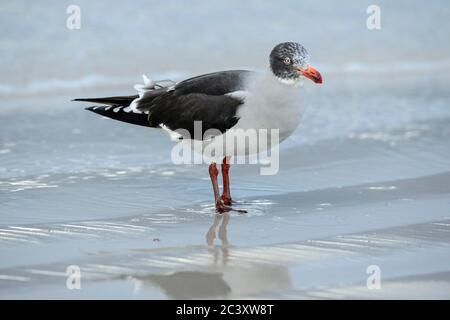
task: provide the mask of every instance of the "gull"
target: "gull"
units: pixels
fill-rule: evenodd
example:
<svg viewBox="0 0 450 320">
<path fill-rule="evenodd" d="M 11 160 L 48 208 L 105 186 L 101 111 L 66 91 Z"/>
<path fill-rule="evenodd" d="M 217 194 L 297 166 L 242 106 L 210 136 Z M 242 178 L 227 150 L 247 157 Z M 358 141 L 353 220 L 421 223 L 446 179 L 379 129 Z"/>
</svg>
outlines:
<svg viewBox="0 0 450 320">
<path fill-rule="evenodd" d="M 213 189 L 216 212 L 221 213 L 233 210 L 230 189 L 229 169 L 232 157 L 244 156 L 271 148 L 280 143 L 292 134 L 300 123 L 305 107 L 302 97 L 302 85 L 305 78 L 321 85 L 322 75 L 309 64 L 309 56 L 306 50 L 301 44 L 294 42 L 284 42 L 275 46 L 270 53 L 268 68 L 261 72 L 242 70 L 230 70 L 204 74 L 178 82 L 167 80 L 153 81 L 144 75 L 144 84 L 136 85 L 137 95 L 96 98 L 81 98 L 73 100 L 98 104 L 85 109 L 106 117 L 136 125 L 167 130 L 172 138 L 189 142 L 201 142 L 191 144 L 198 153 L 204 151 L 206 146 L 217 151 L 214 155 L 208 169 Z M 259 141 L 255 141 L 230 148 L 225 143 L 229 137 L 245 140 L 245 130 L 257 130 L 278 130 L 277 139 L 268 138 L 268 143 L 265 149 L 251 147 L 256 145 L 260 147 Z M 221 161 L 223 188 L 221 195 L 219 191 L 218 180 L 219 171 L 216 163 Z"/>
</svg>

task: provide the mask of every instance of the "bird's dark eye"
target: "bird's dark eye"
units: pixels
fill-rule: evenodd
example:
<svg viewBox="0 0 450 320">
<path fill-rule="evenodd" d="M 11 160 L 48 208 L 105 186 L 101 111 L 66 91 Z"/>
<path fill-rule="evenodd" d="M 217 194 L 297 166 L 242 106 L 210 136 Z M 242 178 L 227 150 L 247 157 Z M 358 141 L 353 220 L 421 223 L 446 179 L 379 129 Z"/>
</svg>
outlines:
<svg viewBox="0 0 450 320">
<path fill-rule="evenodd" d="M 284 62 L 287 66 L 288 65 L 291 63 L 291 59 L 287 57 L 285 59 L 284 57 Z"/>
</svg>

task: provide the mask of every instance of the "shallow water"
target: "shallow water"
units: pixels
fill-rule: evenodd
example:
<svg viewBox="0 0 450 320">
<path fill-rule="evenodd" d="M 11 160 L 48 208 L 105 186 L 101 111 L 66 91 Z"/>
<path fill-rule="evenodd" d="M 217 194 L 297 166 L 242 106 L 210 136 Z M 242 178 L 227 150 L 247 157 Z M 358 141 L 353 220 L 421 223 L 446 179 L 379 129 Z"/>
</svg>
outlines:
<svg viewBox="0 0 450 320">
<path fill-rule="evenodd" d="M 344 8 L 330 3 L 317 7 L 310 2 L 299 8 L 296 1 L 286 2 L 284 16 L 305 18 L 281 24 L 273 15 L 275 3 L 262 7 L 246 1 L 239 14 L 224 15 L 221 7 L 200 6 L 201 20 L 187 18 L 173 9 L 174 2 L 142 3 L 139 14 L 123 2 L 104 19 L 99 19 L 106 4 L 80 2 L 86 19 L 79 33 L 56 28 L 38 29 L 44 21 L 29 18 L 30 29 L 13 19 L 19 11 L 30 17 L 45 16 L 52 25 L 64 22 L 65 7 L 49 5 L 2 4 L 2 23 L 9 26 L 11 32 L 0 35 L 0 47 L 8 49 L 1 66 L 0 151 L 0 298 L 159 298 L 450 298 L 450 93 L 448 89 L 448 41 L 442 41 L 448 22 L 444 17 L 449 10 L 438 1 L 423 6 L 420 2 L 381 2 L 385 24 L 378 34 L 365 30 L 365 5 L 350 4 Z M 261 177 L 258 166 L 235 165 L 231 167 L 232 192 L 237 208 L 248 209 L 248 214 L 215 215 L 206 165 L 175 166 L 169 159 L 173 143 L 163 132 L 104 119 L 84 110 L 81 104 L 68 101 L 76 97 L 128 93 L 145 66 L 157 75 L 177 79 L 197 73 L 232 67 L 263 68 L 266 49 L 295 28 L 326 80 L 322 87 L 307 83 L 304 89 L 308 109 L 298 130 L 281 145 L 279 174 Z M 68 290 L 66 270 L 71 264 L 81 267 L 82 290 Z M 381 290 L 369 290 L 366 286 L 369 265 L 378 265 L 381 271 Z M 304 33 L 309 23 L 325 16 L 329 18 L 322 26 Z M 156 25 L 160 26 L 151 41 L 140 41 Z M 117 38 L 107 37 L 112 30 L 125 44 L 113 51 Z M 252 21 L 252 27 L 236 38 L 236 30 Z M 414 24 L 414 9 L 424 13 L 420 24 Z M 122 24 L 123 15 L 137 15 Z M 186 35 L 205 29 L 188 41 Z M 131 55 L 133 61 L 116 63 Z M 17 38 L 25 33 L 28 43 Z M 179 52 L 187 54 L 181 62 Z M 53 56 L 43 54 L 53 49 Z"/>
</svg>

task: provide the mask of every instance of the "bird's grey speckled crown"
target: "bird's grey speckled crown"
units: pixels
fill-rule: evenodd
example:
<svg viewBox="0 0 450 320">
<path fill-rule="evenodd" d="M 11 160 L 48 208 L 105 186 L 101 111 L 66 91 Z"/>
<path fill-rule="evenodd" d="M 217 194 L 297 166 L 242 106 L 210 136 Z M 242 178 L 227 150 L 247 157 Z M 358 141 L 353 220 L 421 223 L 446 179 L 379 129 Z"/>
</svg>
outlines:
<svg viewBox="0 0 450 320">
<path fill-rule="evenodd" d="M 281 43 L 274 47 L 270 55 L 270 67 L 274 75 L 279 78 L 283 80 L 291 80 L 298 81 L 302 76 L 297 72 L 295 68 L 306 68 L 308 64 L 309 60 L 309 56 L 305 48 L 301 44 L 293 42 L 284 42 L 286 43 Z"/>
</svg>

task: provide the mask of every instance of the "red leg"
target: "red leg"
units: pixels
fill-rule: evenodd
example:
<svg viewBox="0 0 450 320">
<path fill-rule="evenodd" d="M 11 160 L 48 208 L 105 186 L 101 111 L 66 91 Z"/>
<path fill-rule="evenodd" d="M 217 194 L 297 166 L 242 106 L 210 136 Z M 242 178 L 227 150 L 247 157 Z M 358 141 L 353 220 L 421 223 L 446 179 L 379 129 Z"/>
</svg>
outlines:
<svg viewBox="0 0 450 320">
<path fill-rule="evenodd" d="M 215 163 L 214 162 L 210 164 L 209 169 L 209 173 L 213 187 L 214 195 L 216 210 L 217 212 L 222 213 L 226 211 L 222 201 L 220 198 L 218 185 L 217 178 L 219 172 L 217 168 Z"/>
<path fill-rule="evenodd" d="M 230 186 L 229 173 L 230 163 L 229 165 L 230 158 L 228 157 L 224 157 L 221 167 L 222 168 L 223 186 L 223 192 L 221 198 L 224 204 L 227 205 L 231 205 L 232 201 L 230 191 Z"/>
</svg>

